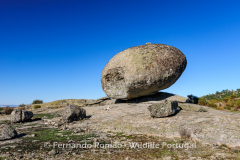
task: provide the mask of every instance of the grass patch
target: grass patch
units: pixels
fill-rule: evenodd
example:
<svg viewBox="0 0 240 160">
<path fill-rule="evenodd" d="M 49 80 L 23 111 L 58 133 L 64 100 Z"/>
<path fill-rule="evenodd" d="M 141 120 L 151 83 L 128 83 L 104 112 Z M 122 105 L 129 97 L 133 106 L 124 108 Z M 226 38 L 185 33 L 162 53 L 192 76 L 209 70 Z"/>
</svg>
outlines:
<svg viewBox="0 0 240 160">
<path fill-rule="evenodd" d="M 52 119 L 56 117 L 61 117 L 61 115 L 57 113 L 43 113 L 41 114 L 34 114 L 33 118 L 40 118 L 45 117 L 47 119 Z"/>
<path fill-rule="evenodd" d="M 11 124 L 10 120 L 2 120 L 4 121 L 0 121 L 0 124 Z"/>
<path fill-rule="evenodd" d="M 33 124 L 29 124 L 26 126 L 36 126 L 38 124 L 35 123 Z"/>
<path fill-rule="evenodd" d="M 86 140 L 86 139 L 91 137 L 95 137 L 96 135 L 91 134 L 77 135 L 73 135 L 71 131 L 62 131 L 55 128 L 49 128 L 45 129 L 41 128 L 35 131 L 34 134 L 36 134 L 36 137 L 29 137 L 23 138 L 24 140 L 29 141 L 38 140 L 40 142 L 66 142 L 70 139 L 75 141 L 79 141 Z"/>
</svg>

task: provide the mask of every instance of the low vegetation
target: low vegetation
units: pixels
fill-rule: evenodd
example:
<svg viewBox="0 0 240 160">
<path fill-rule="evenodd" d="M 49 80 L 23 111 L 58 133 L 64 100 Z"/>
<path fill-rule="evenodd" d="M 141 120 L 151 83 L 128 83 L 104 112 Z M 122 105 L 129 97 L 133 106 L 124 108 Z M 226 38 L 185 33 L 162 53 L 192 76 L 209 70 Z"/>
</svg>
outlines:
<svg viewBox="0 0 240 160">
<path fill-rule="evenodd" d="M 3 108 L 3 113 L 9 115 L 7 114 L 11 114 L 11 112 L 15 109 L 9 106 L 7 106 Z"/>
<path fill-rule="evenodd" d="M 34 105 L 34 109 L 41 108 L 41 105 Z"/>
<path fill-rule="evenodd" d="M 180 127 L 179 132 L 180 135 L 182 139 L 187 139 L 191 138 L 191 130 L 187 129 L 189 128 L 184 127 Z"/>
<path fill-rule="evenodd" d="M 220 110 L 226 110 L 239 111 L 240 109 L 240 89 L 238 89 L 235 91 L 233 90 L 231 91 L 227 89 L 225 90 L 223 90 L 220 92 L 217 91 L 215 94 L 211 94 L 204 96 L 200 97 L 197 104 L 206 106 Z"/>
</svg>

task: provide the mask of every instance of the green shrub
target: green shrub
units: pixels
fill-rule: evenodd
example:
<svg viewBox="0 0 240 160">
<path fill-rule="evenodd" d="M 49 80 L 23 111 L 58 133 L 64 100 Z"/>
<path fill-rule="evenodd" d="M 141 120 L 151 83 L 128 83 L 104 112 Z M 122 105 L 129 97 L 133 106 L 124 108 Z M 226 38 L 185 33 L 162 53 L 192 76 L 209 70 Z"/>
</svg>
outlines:
<svg viewBox="0 0 240 160">
<path fill-rule="evenodd" d="M 0 111 L 4 110 L 2 109 L 4 108 L 0 107 Z"/>
<path fill-rule="evenodd" d="M 207 102 L 207 106 L 214 108 L 217 108 L 218 107 L 215 103 L 211 102 L 209 102 L 211 103 Z"/>
<path fill-rule="evenodd" d="M 217 109 L 218 110 L 223 110 L 223 107 L 218 106 Z"/>
<path fill-rule="evenodd" d="M 3 109 L 3 113 L 6 114 L 11 114 L 11 112 L 15 109 L 8 106 L 7 106 Z"/>
<path fill-rule="evenodd" d="M 228 100 L 226 104 L 226 106 L 233 107 L 234 105 L 233 101 L 232 100 Z"/>
<path fill-rule="evenodd" d="M 31 103 L 34 104 L 42 104 L 44 102 L 41 100 L 35 100 Z"/>
<path fill-rule="evenodd" d="M 222 99 L 224 100 L 222 101 L 227 102 L 229 100 L 228 97 L 226 97 Z"/>
<path fill-rule="evenodd" d="M 240 100 L 237 100 L 236 103 L 237 106 L 240 107 Z"/>
<path fill-rule="evenodd" d="M 231 107 L 229 106 L 225 106 L 224 109 L 231 110 Z"/>
<path fill-rule="evenodd" d="M 41 108 L 41 105 L 34 105 L 34 109 Z"/>
<path fill-rule="evenodd" d="M 199 98 L 198 103 L 200 105 L 207 106 L 207 101 L 205 99 L 201 98 Z"/>
<path fill-rule="evenodd" d="M 238 96 L 234 94 L 229 97 L 232 99 L 239 97 Z"/>
</svg>

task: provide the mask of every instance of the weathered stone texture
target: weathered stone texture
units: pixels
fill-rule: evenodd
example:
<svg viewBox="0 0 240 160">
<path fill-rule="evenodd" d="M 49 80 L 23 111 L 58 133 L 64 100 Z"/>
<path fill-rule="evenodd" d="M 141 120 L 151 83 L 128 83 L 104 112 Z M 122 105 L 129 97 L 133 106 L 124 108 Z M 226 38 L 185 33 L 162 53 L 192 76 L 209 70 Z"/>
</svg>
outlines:
<svg viewBox="0 0 240 160">
<path fill-rule="evenodd" d="M 7 124 L 4 124 L 0 125 L 0 140 L 5 140 L 13 138 L 16 136 L 17 136 L 17 134 L 16 130 L 11 127 L 11 126 Z"/>
<path fill-rule="evenodd" d="M 72 122 L 73 121 L 77 121 L 86 117 L 86 110 L 80 107 L 80 106 L 73 105 L 69 105 L 64 109 L 62 117 L 63 122 L 68 123 Z"/>
<path fill-rule="evenodd" d="M 148 109 L 150 112 L 151 117 L 158 118 L 169 116 L 175 114 L 177 110 L 178 104 L 178 102 L 176 101 L 170 101 L 166 100 L 163 102 L 157 103 L 152 105 L 148 107 Z"/>
<path fill-rule="evenodd" d="M 13 111 L 12 110 L 11 117 L 11 122 L 14 123 L 27 121 L 31 119 L 34 115 L 33 116 L 33 112 L 24 110 L 17 109 Z"/>
<path fill-rule="evenodd" d="M 186 68 L 187 62 L 185 55 L 181 51 L 174 47 L 168 45 L 160 44 L 146 44 L 126 49 L 116 55 L 109 61 L 105 67 L 102 72 L 101 79 L 101 84 L 104 92 L 108 96 L 114 99 L 123 99 L 125 100 L 134 98 L 153 94 L 160 90 L 165 89 L 169 87 L 176 82 Z"/>
<path fill-rule="evenodd" d="M 203 107 L 196 104 L 186 103 L 178 103 L 178 106 L 182 108 L 181 109 L 190 111 L 201 112 L 206 112 L 209 111 L 205 108 L 203 108 Z"/>
</svg>

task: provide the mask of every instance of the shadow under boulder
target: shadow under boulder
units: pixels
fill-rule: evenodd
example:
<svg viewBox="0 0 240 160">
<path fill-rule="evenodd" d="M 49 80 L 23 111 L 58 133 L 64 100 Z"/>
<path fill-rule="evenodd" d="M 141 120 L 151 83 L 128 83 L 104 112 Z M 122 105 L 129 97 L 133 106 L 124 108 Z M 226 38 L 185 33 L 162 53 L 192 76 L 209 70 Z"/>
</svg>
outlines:
<svg viewBox="0 0 240 160">
<path fill-rule="evenodd" d="M 175 96 L 174 94 L 163 92 L 158 92 L 151 95 L 147 96 L 144 96 L 128 100 L 122 100 L 118 99 L 114 102 L 117 104 L 118 103 L 138 103 L 152 101 L 160 101 L 166 99 L 170 97 Z"/>
</svg>

